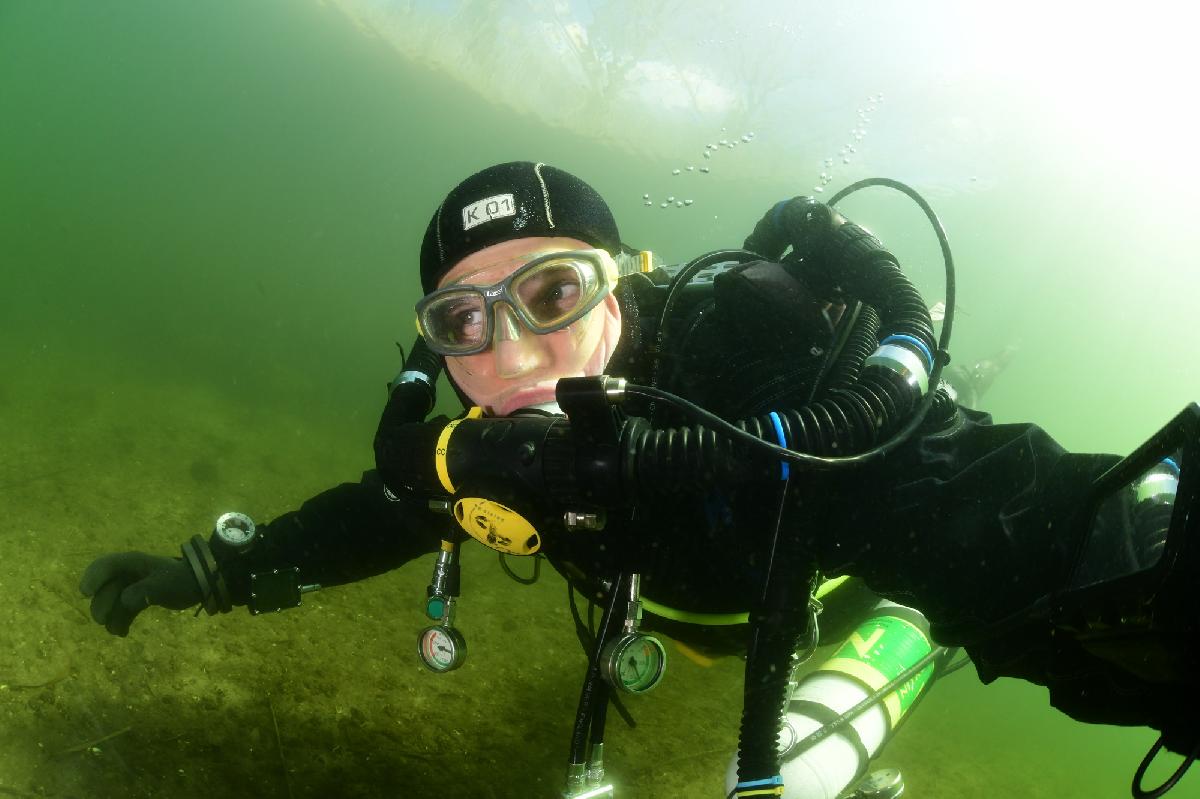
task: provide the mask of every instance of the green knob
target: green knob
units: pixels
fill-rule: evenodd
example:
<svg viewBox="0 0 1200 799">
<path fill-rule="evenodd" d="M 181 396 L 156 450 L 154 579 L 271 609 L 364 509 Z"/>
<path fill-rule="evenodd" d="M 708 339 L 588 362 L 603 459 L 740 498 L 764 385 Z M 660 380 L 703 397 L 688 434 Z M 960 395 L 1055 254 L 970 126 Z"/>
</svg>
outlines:
<svg viewBox="0 0 1200 799">
<path fill-rule="evenodd" d="M 443 617 L 445 609 L 445 602 L 443 598 L 438 596 L 428 598 L 426 606 L 426 612 L 428 617 L 433 620 L 439 620 Z"/>
</svg>

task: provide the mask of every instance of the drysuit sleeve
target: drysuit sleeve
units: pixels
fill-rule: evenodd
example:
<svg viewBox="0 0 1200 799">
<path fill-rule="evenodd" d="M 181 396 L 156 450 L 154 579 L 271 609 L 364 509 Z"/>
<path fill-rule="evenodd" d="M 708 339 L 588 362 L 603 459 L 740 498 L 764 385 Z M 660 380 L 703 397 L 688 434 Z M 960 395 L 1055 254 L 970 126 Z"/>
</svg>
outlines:
<svg viewBox="0 0 1200 799">
<path fill-rule="evenodd" d="M 850 573 L 862 577 L 870 588 L 888 598 L 919 608 L 930 619 L 932 636 L 941 644 L 964 646 L 985 683 L 1007 675 L 1048 687 L 1052 706 L 1083 722 L 1150 726 L 1167 731 L 1167 746 L 1181 752 L 1181 703 L 1173 686 L 1152 684 L 1086 651 L 1072 636 L 1041 619 L 994 628 L 995 623 L 1016 615 L 1066 581 L 1082 530 L 1078 515 L 1089 495 L 1093 480 L 1120 460 L 1117 456 L 1068 453 L 1042 429 L 1032 424 L 992 424 L 988 415 L 963 409 L 955 426 L 941 433 L 921 437 L 894 453 L 880 466 L 872 466 L 849 477 L 826 477 L 820 492 L 804 491 L 803 496 L 822 495 L 818 505 L 807 499 L 810 511 L 819 511 L 835 522 L 804 538 L 826 574 Z"/>
<path fill-rule="evenodd" d="M 217 556 L 219 568 L 227 583 L 234 604 L 243 605 L 249 601 L 250 573 L 297 566 L 301 583 L 328 587 L 352 582 L 389 571 L 423 554 L 436 551 L 449 517 L 435 515 L 415 502 L 391 500 L 376 472 L 372 470 L 364 473 L 359 483 L 344 483 L 321 493 L 303 503 L 299 509 L 279 516 L 261 528 L 261 540 L 246 554 Z"/>
<path fill-rule="evenodd" d="M 992 424 L 989 415 L 960 408 L 957 420 L 942 432 L 918 437 L 877 465 L 825 478 L 830 518 L 835 520 L 836 535 L 810 535 L 806 540 L 826 573 L 854 572 L 885 596 L 911 601 L 931 618 L 946 643 L 1016 612 L 1052 590 L 1065 579 L 1078 534 L 1071 525 L 1095 478 L 1120 460 L 1115 456 L 1068 453 L 1039 426 L 1028 424 Z"/>
</svg>

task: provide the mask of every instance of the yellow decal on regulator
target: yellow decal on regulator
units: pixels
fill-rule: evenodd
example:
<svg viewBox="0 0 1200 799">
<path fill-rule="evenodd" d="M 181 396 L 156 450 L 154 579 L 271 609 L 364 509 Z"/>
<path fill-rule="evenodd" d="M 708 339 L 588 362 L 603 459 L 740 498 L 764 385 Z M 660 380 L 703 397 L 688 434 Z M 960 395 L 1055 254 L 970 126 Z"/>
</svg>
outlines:
<svg viewBox="0 0 1200 799">
<path fill-rule="evenodd" d="M 454 515 L 459 524 L 468 534 L 488 547 L 504 553 L 516 555 L 532 555 L 540 549 L 540 536 L 531 524 L 517 512 L 497 502 L 485 498 L 467 497 L 457 501 L 454 506 Z"/>
</svg>

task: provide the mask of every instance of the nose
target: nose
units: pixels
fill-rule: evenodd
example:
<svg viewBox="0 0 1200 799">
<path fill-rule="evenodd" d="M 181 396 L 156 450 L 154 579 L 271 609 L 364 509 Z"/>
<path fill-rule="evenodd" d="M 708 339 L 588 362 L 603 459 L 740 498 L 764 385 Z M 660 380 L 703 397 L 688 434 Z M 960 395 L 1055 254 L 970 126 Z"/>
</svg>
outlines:
<svg viewBox="0 0 1200 799">
<path fill-rule="evenodd" d="M 497 303 L 494 307 L 494 317 L 493 351 L 495 362 L 496 376 L 503 378 L 519 377 L 534 371 L 543 365 L 546 357 L 538 336 L 524 326 L 511 308 L 505 303 Z"/>
</svg>

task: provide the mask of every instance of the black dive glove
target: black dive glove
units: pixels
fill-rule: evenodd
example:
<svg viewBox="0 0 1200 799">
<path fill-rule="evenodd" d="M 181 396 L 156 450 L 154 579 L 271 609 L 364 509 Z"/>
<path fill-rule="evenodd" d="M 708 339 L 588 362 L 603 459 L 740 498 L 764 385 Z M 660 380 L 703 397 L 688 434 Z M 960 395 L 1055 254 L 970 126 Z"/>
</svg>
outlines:
<svg viewBox="0 0 1200 799">
<path fill-rule="evenodd" d="M 92 562 L 85 571 L 80 584 L 81 594 L 91 598 L 91 612 L 93 619 L 113 634 L 125 637 L 136 615 L 153 604 L 175 610 L 183 610 L 199 604 L 203 599 L 201 589 L 191 567 L 183 559 L 150 555 L 142 552 L 105 554 Z"/>
<path fill-rule="evenodd" d="M 846 221 L 828 206 L 811 197 L 799 196 L 776 203 L 756 225 L 750 236 L 746 238 L 743 247 L 772 261 L 779 261 L 788 247 L 792 248 L 794 257 L 802 258 L 814 254 L 824 245 L 830 232 Z"/>
</svg>

